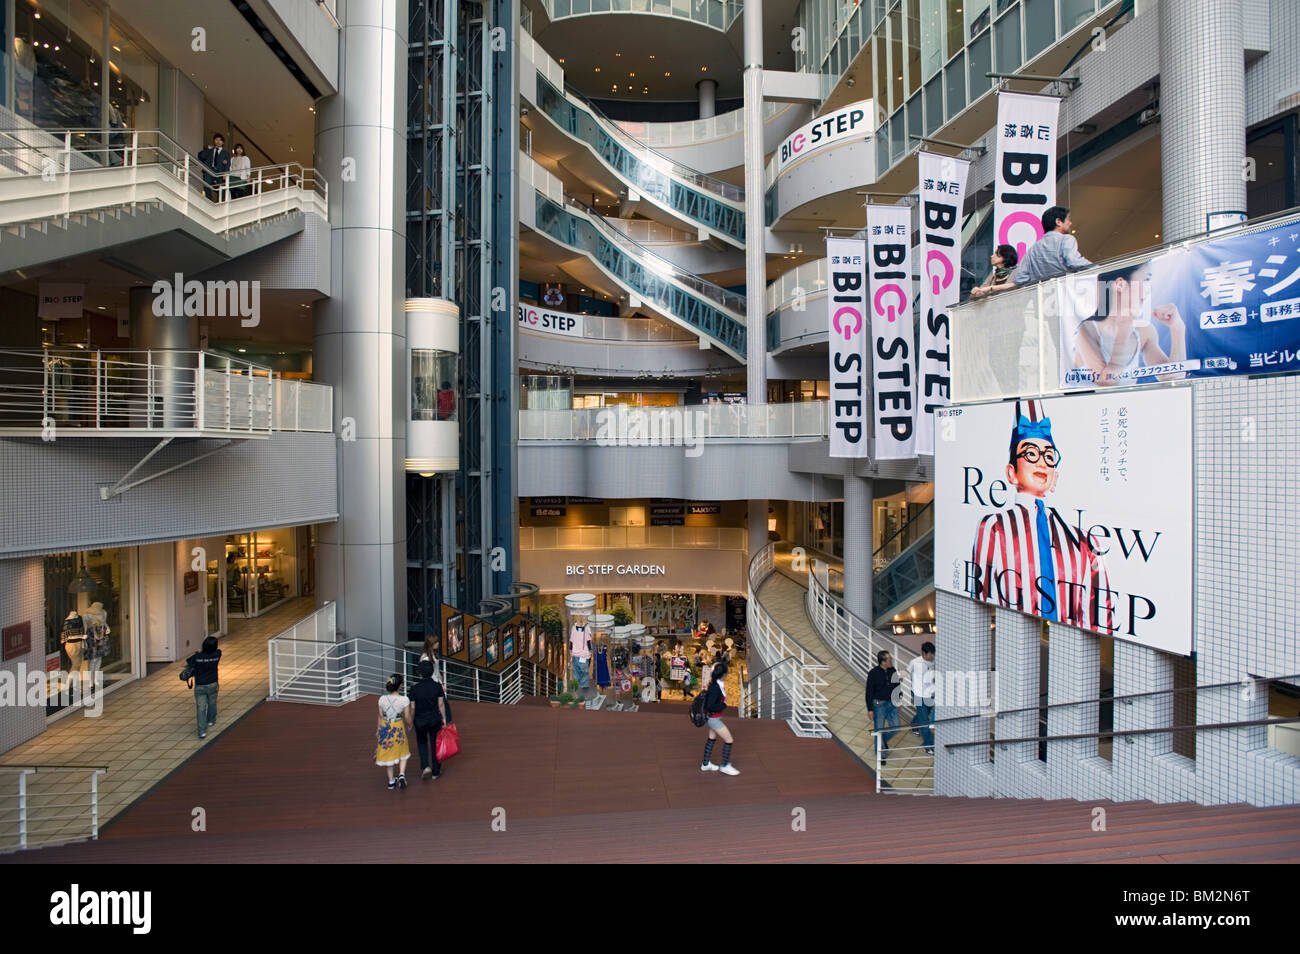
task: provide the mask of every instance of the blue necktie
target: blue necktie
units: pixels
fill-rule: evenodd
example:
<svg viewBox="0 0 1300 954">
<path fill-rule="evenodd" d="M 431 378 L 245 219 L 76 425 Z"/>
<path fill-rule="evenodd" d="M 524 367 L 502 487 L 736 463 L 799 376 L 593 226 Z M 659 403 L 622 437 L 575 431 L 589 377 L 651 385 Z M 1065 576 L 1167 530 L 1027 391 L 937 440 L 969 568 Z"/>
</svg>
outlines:
<svg viewBox="0 0 1300 954">
<path fill-rule="evenodd" d="M 1040 617 L 1051 620 L 1059 620 L 1057 603 L 1058 595 L 1048 519 L 1043 501 L 1039 498 L 1036 502 L 1037 517 L 1036 524 L 1040 570 L 1040 580 L 1038 588 L 1040 596 Z M 1050 612 L 1046 599 L 1041 595 L 1044 590 L 1051 594 Z"/>
</svg>

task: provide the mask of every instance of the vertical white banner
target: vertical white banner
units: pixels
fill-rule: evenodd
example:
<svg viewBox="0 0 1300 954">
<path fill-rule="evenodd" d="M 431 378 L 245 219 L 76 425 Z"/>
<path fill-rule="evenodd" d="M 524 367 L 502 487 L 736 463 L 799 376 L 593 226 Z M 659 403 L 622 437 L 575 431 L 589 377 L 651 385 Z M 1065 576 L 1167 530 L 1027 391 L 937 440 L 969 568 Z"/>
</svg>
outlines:
<svg viewBox="0 0 1300 954">
<path fill-rule="evenodd" d="M 874 421 L 875 460 L 907 459 L 915 456 L 915 359 L 913 354 L 912 275 L 910 256 L 911 210 L 909 206 L 871 206 L 867 207 L 868 274 L 871 300 L 872 366 L 872 405 Z"/>
<path fill-rule="evenodd" d="M 1001 92 L 998 97 L 998 123 L 995 131 L 997 148 L 995 178 L 994 245 L 1008 244 L 1014 247 L 1020 259 L 1043 234 L 1041 216 L 1046 209 L 1056 204 L 1056 143 L 1060 101 L 1056 97 Z"/>
<path fill-rule="evenodd" d="M 830 457 L 863 458 L 868 457 L 867 401 L 870 393 L 867 384 L 867 344 L 868 338 L 865 267 L 866 243 L 860 240 L 828 239 L 828 336 L 830 400 L 829 409 Z"/>
<path fill-rule="evenodd" d="M 951 368 L 950 355 L 949 308 L 958 301 L 960 289 L 962 208 L 969 162 L 922 151 L 919 155 L 920 241 L 920 276 L 918 405 L 916 453 L 927 455 L 934 454 L 934 409 L 948 405 L 950 397 Z"/>
</svg>

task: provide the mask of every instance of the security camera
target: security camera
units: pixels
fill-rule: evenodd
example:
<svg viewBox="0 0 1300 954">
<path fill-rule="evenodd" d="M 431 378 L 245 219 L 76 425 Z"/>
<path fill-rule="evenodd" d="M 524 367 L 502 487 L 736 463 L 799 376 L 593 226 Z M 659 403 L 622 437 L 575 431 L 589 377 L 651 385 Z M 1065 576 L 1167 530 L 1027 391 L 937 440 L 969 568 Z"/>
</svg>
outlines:
<svg viewBox="0 0 1300 954">
<path fill-rule="evenodd" d="M 846 85 L 851 88 L 856 85 L 856 81 L 853 76 L 849 76 L 846 80 Z"/>
</svg>

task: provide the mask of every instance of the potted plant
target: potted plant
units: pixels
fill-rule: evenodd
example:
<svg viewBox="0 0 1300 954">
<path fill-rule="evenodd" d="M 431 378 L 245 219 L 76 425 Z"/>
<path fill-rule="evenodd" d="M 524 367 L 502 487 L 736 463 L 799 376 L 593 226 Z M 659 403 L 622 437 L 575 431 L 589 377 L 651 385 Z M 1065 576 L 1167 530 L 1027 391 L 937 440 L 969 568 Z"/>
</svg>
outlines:
<svg viewBox="0 0 1300 954">
<path fill-rule="evenodd" d="M 542 630 L 553 640 L 558 640 L 563 633 L 563 617 L 559 608 L 552 603 L 542 608 L 539 618 Z"/>
<path fill-rule="evenodd" d="M 612 611 L 612 615 L 614 620 L 614 625 L 619 626 L 627 625 L 633 622 L 633 618 L 629 609 L 623 604 L 616 604 Z"/>
</svg>

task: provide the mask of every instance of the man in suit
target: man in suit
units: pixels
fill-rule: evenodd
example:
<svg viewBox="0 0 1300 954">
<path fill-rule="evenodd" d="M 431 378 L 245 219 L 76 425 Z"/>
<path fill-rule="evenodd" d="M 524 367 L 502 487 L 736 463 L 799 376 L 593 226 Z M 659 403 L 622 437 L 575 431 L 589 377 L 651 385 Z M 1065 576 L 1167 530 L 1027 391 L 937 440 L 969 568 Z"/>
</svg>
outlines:
<svg viewBox="0 0 1300 954">
<path fill-rule="evenodd" d="M 445 694 L 441 682 L 433 678 L 434 669 L 432 661 L 426 659 L 419 662 L 417 669 L 421 678 L 411 689 L 409 694 L 414 706 L 413 724 L 416 735 L 423 779 L 438 778 L 441 772 L 436 749 L 436 737 L 439 730 L 447 721 Z"/>
<path fill-rule="evenodd" d="M 224 189 L 231 163 L 231 153 L 224 148 L 224 137 L 218 133 L 213 135 L 211 146 L 199 152 L 198 158 L 204 165 L 203 176 L 206 186 L 204 191 L 209 200 L 218 201 Z"/>
<path fill-rule="evenodd" d="M 1052 436 L 1050 418 L 1043 416 L 1037 401 L 1029 401 L 1027 415 L 1022 414 L 1020 401 L 1016 405 L 1007 469 L 1008 484 L 1033 502 L 1028 506 L 1018 502 L 1008 509 L 985 516 L 979 524 L 972 550 L 971 597 L 1105 634 L 1113 631 L 1111 624 L 1113 609 L 1105 564 L 1086 533 L 1071 525 L 1045 499 L 1055 490 L 1062 458 Z"/>
</svg>

